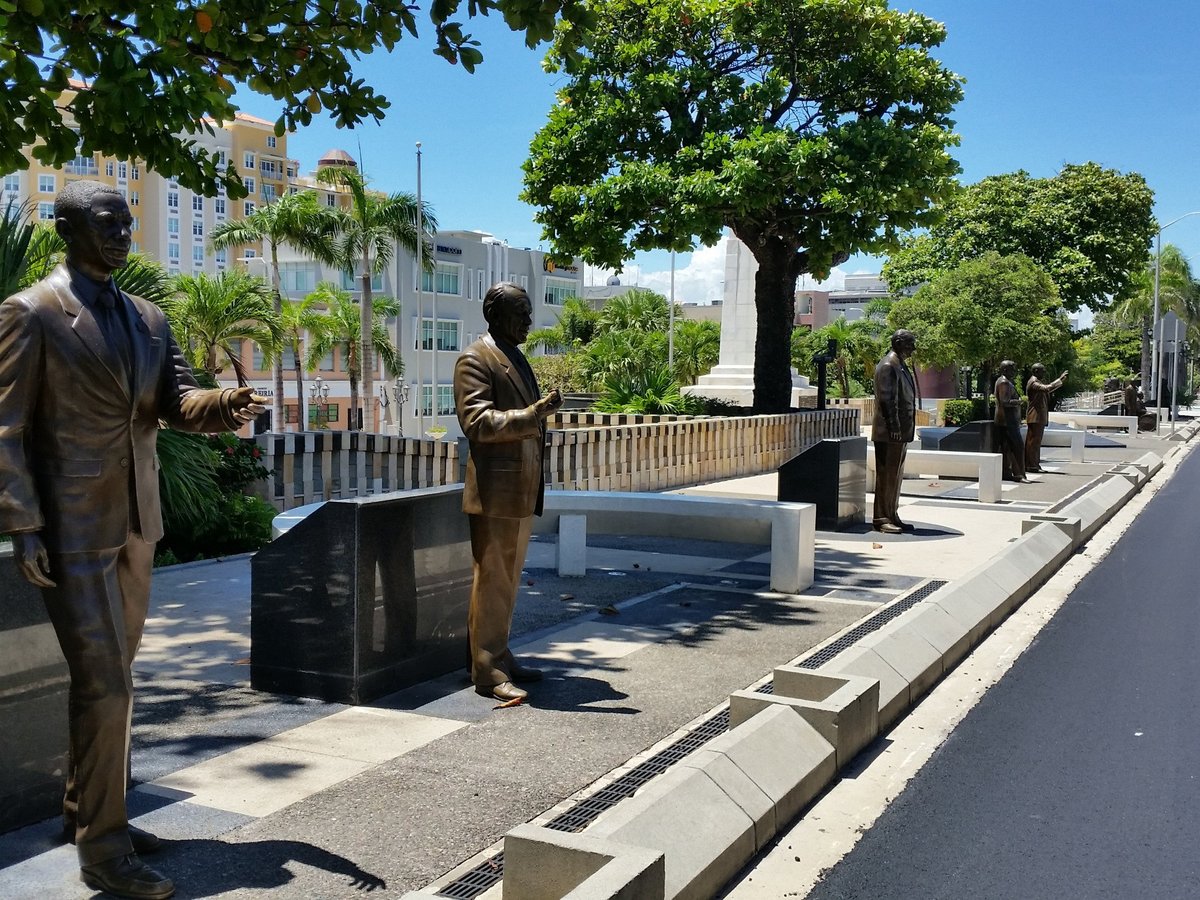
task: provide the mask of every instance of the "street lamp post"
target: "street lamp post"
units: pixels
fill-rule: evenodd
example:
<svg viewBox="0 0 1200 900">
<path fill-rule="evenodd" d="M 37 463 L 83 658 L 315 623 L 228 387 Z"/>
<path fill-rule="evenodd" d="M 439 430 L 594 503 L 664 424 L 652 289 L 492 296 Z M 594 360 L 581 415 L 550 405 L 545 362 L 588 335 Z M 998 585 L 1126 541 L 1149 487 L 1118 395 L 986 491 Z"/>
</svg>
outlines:
<svg viewBox="0 0 1200 900">
<path fill-rule="evenodd" d="M 1159 228 L 1156 237 L 1156 245 L 1153 296 L 1153 312 L 1152 335 L 1154 342 L 1151 364 L 1151 386 L 1156 410 L 1161 409 L 1159 383 L 1161 376 L 1163 336 L 1159 335 L 1160 325 L 1160 280 L 1161 258 L 1161 238 L 1163 230 L 1190 216 L 1200 215 L 1200 210 L 1183 214 Z"/>
<path fill-rule="evenodd" d="M 404 383 L 402 377 L 397 377 L 393 385 L 389 387 L 381 384 L 379 388 L 379 401 L 382 409 L 386 409 L 394 402 L 397 407 L 397 414 L 396 421 L 398 438 L 403 436 L 403 407 L 409 397 L 410 389 L 408 384 Z"/>
<path fill-rule="evenodd" d="M 330 390 L 329 385 L 319 374 L 309 388 L 310 402 L 316 407 L 317 411 L 315 418 L 315 423 L 319 428 L 328 422 L 327 401 Z M 303 430 L 303 422 L 301 425 Z"/>
</svg>

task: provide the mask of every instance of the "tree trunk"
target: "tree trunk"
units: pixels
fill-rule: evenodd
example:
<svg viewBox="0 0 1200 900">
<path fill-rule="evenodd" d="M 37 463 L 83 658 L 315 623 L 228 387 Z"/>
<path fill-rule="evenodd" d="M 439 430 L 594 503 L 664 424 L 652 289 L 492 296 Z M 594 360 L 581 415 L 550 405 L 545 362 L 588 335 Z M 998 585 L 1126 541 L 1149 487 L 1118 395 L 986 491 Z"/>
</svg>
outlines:
<svg viewBox="0 0 1200 900">
<path fill-rule="evenodd" d="M 1149 400 L 1152 378 L 1152 350 L 1150 334 L 1152 326 L 1152 315 L 1148 314 L 1142 317 L 1141 324 L 1141 382 L 1147 398 Z"/>
<path fill-rule="evenodd" d="M 277 433 L 283 433 L 287 431 L 284 410 L 284 380 L 282 360 L 282 347 L 278 347 L 273 367 L 274 384 L 273 413 L 273 430 Z M 273 307 L 277 323 L 282 319 L 282 310 L 281 278 L 276 243 L 270 241 L 272 271 Z"/>
<path fill-rule="evenodd" d="M 373 376 L 374 372 L 372 339 L 373 331 L 373 308 L 372 304 L 370 258 L 368 253 L 364 252 L 361 296 L 360 301 L 360 368 L 362 375 L 362 430 L 370 431 L 374 430 L 371 418 L 373 394 Z"/>
<path fill-rule="evenodd" d="M 755 276 L 755 301 L 757 320 L 754 367 L 754 391 L 753 412 L 758 413 L 783 413 L 790 409 L 792 386 L 790 356 L 790 339 L 794 324 L 794 294 L 800 267 L 795 248 L 776 237 L 747 240 L 739 234 L 753 253 L 758 264 L 758 270 Z"/>
<path fill-rule="evenodd" d="M 301 347 L 299 340 L 293 340 L 292 345 L 294 356 L 294 372 L 297 392 L 298 412 L 297 431 L 303 431 L 307 429 L 307 422 L 304 397 L 304 388 L 302 368 L 300 360 Z"/>
</svg>

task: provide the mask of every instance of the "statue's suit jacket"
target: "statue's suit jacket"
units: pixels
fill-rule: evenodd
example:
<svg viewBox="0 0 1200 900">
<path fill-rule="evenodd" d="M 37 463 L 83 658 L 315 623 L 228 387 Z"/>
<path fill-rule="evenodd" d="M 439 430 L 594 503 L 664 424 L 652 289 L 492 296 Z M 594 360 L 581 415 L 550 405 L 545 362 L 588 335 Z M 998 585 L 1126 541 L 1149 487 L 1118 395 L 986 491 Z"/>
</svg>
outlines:
<svg viewBox="0 0 1200 900">
<path fill-rule="evenodd" d="M 485 334 L 464 350 L 457 360 L 454 378 L 455 402 L 461 426 L 471 444 L 462 506 L 465 513 L 502 518 L 522 518 L 541 513 L 544 495 L 543 460 L 546 424 L 531 408 L 538 398 L 489 333 Z"/>
<path fill-rule="evenodd" d="M 48 278 L 0 303 L 0 534 L 41 530 L 50 552 L 71 553 L 116 549 L 126 544 L 135 507 L 139 532 L 151 544 L 162 537 L 156 442 L 160 419 L 182 430 L 212 432 L 237 429 L 229 404 L 230 390 L 200 390 L 172 335 L 162 311 L 153 304 L 132 295 L 122 294 L 130 335 L 132 372 L 127 374 L 93 313 L 74 292 L 67 267 L 61 264 Z"/>
<path fill-rule="evenodd" d="M 912 375 L 895 351 L 890 351 L 878 364 L 875 371 L 875 407 L 872 424 L 872 442 L 890 442 L 890 432 L 899 432 L 903 443 L 913 441 L 915 430 L 915 385 Z"/>
</svg>

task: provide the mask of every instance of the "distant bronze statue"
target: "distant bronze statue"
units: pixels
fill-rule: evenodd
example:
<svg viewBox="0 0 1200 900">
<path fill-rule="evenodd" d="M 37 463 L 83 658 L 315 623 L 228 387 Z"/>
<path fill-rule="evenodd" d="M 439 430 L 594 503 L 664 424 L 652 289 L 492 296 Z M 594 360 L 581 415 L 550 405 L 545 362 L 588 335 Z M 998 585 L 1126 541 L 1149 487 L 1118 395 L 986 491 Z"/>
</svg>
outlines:
<svg viewBox="0 0 1200 900">
<path fill-rule="evenodd" d="M 1035 363 L 1031 368 L 1031 375 L 1026 386 L 1027 405 L 1025 449 L 1025 467 L 1027 472 L 1042 472 L 1040 457 L 1042 442 L 1049 415 L 1049 399 L 1051 394 L 1062 386 L 1069 372 L 1065 371 L 1055 380 L 1047 383 L 1042 381 L 1046 374 L 1046 368 L 1040 363 Z"/>
<path fill-rule="evenodd" d="M 454 389 L 457 415 L 470 447 L 462 508 L 469 515 L 474 571 L 468 621 L 472 678 L 477 693 L 503 701 L 521 701 L 528 693 L 513 682 L 537 681 L 542 672 L 519 664 L 508 647 L 511 623 L 534 515 L 542 512 L 544 491 L 543 462 L 546 418 L 563 404 L 558 389 L 542 398 L 532 369 L 519 348 L 528 335 L 532 322 L 532 307 L 526 291 L 513 283 L 493 284 L 483 299 L 483 313 L 490 330 L 462 352 L 455 366 Z"/>
<path fill-rule="evenodd" d="M 43 280 L 0 303 L 0 533 L 11 534 L 16 562 L 25 578 L 40 589 L 70 671 L 69 716 L 70 750 L 64 806 L 64 837 L 75 843 L 85 885 L 121 897 L 166 898 L 175 890 L 171 881 L 141 862 L 137 854 L 157 849 L 159 838 L 128 824 L 126 804 L 132 697 L 131 663 L 139 645 L 148 608 L 154 543 L 163 536 L 156 443 L 160 419 L 183 431 L 212 432 L 236 429 L 264 410 L 250 389 L 200 390 L 158 306 L 118 290 L 111 273 L 124 266 L 131 246 L 132 215 L 120 191 L 94 181 L 69 183 L 54 200 L 55 228 L 66 244 L 66 261 Z"/>
<path fill-rule="evenodd" d="M 916 340 L 912 332 L 901 329 L 891 336 L 891 349 L 876 366 L 874 380 L 875 403 L 872 425 L 872 437 L 876 461 L 876 477 L 873 514 L 873 526 L 876 531 L 893 534 L 914 530 L 900 519 L 898 509 L 904 462 L 908 443 L 914 439 L 915 429 L 916 386 L 914 377 L 906 363 L 915 350 Z"/>
<path fill-rule="evenodd" d="M 1021 436 L 1020 425 L 1021 418 L 1020 413 L 1021 400 L 1013 380 L 1016 374 L 1016 364 L 1010 360 L 1003 360 L 1000 365 L 1000 374 L 995 383 L 994 394 L 996 407 L 994 419 L 995 439 L 999 451 L 1003 456 L 1004 479 L 1021 482 L 1026 482 L 1024 460 L 1024 443 Z"/>
<path fill-rule="evenodd" d="M 1126 415 L 1138 416 L 1138 427 L 1140 431 L 1154 431 L 1157 426 L 1157 413 L 1148 412 L 1142 393 L 1137 384 L 1136 380 L 1131 379 L 1127 382 L 1123 392 L 1124 396 L 1123 403 Z"/>
</svg>

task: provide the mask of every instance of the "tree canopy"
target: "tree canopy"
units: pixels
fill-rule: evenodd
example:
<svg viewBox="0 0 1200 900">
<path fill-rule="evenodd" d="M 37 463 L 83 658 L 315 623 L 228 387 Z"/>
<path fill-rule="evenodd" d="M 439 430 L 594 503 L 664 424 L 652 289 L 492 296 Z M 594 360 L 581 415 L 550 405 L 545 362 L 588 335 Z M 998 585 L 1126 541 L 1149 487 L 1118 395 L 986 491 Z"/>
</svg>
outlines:
<svg viewBox="0 0 1200 900">
<path fill-rule="evenodd" d="M 379 47 L 391 51 L 406 33 L 417 36 L 419 19 L 427 18 L 433 28 L 436 54 L 471 71 L 483 60 L 478 41 L 463 29 L 465 19 L 495 11 L 532 46 L 551 37 L 561 14 L 560 39 L 569 48 L 590 20 L 586 4 L 576 0 L 468 0 L 431 0 L 427 12 L 408 0 L 297 0 L 231 3 L 203 0 L 148 3 L 143 0 L 25 0 L 0 4 L 0 170 L 7 172 L 28 166 L 22 148 L 38 143 L 32 154 L 43 163 L 56 166 L 93 151 L 145 162 L 151 169 L 176 178 L 187 187 L 213 196 L 222 183 L 232 198 L 247 193 L 234 167 L 219 170 L 216 158 L 196 145 L 195 136 L 235 117 L 234 93 L 239 84 L 279 102 L 276 134 L 307 125 L 324 109 L 341 128 L 383 118 L 391 102 L 354 74 L 353 61 Z M 91 87 L 66 98 L 72 79 L 80 79 Z M 78 127 L 78 135 L 63 118 L 62 103 Z"/>
<path fill-rule="evenodd" d="M 1040 361 L 1048 364 L 1069 350 L 1070 333 L 1057 288 L 1047 273 L 1029 258 L 1019 254 L 1004 256 L 992 250 L 965 262 L 922 287 L 915 296 L 895 301 L 887 318 L 891 327 L 910 329 L 917 337 L 917 359 L 926 366 L 977 366 L 989 377 L 1003 359 L 1011 359 L 1021 366 Z"/>
<path fill-rule="evenodd" d="M 1149 246 L 1157 228 L 1152 215 L 1153 194 L 1140 174 L 1119 172 L 1091 162 L 1066 166 L 1052 178 L 1034 178 L 1024 171 L 989 177 L 958 192 L 943 208 L 944 218 L 923 234 L 908 236 L 884 266 L 883 277 L 897 291 L 926 282 L 987 251 L 1026 255 L 1050 274 L 1067 309 L 1074 311 L 1086 304 L 1097 310 L 1127 297 L 1134 289 L 1134 277 L 1144 268 Z"/>
<path fill-rule="evenodd" d="M 947 151 L 956 141 L 948 115 L 961 96 L 961 80 L 929 55 L 944 38 L 944 26 L 917 13 L 890 10 L 884 0 L 611 0 L 599 5 L 582 54 L 556 40 L 545 65 L 569 77 L 525 164 L 525 200 L 541 208 L 536 217 L 556 253 L 619 269 L 634 251 L 652 249 L 689 250 L 697 241 L 711 246 L 727 227 L 748 246 L 758 262 L 755 407 L 764 412 L 786 409 L 791 398 L 788 364 L 796 279 L 807 271 L 821 277 L 850 253 L 886 250 L 903 232 L 924 224 L 931 202 L 949 194 L 958 167 Z"/>
</svg>

